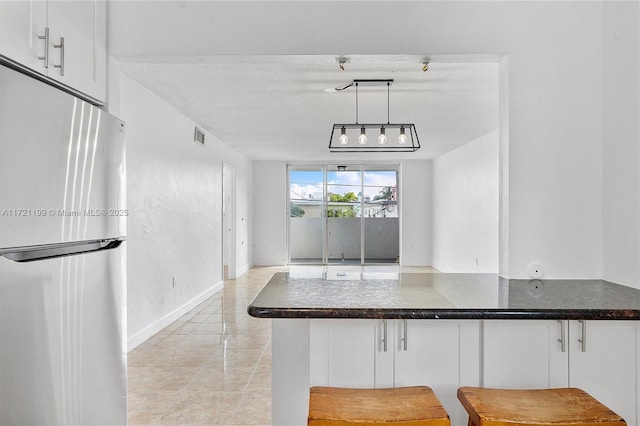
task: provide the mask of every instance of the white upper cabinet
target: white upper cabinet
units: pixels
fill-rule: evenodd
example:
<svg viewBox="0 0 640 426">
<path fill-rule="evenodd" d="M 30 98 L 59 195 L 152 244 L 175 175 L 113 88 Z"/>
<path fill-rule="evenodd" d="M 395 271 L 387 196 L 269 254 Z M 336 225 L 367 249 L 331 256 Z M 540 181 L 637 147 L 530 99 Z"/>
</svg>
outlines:
<svg viewBox="0 0 640 426">
<path fill-rule="evenodd" d="M 45 58 L 47 45 L 45 35 L 47 24 L 47 3 L 43 1 L 0 1 L 0 54 L 9 58 L 27 67 L 46 75 L 47 71 Z"/>
<path fill-rule="evenodd" d="M 0 54 L 53 79 L 100 102 L 104 102 L 106 89 L 106 2 L 97 0 L 63 1 L 30 1 L 0 2 Z"/>
<path fill-rule="evenodd" d="M 48 24 L 50 28 L 50 57 L 49 76 L 59 81 L 99 100 L 105 100 L 105 82 L 106 54 L 105 49 L 106 27 L 105 14 L 106 16 L 105 1 L 51 1 L 48 5 Z"/>
</svg>

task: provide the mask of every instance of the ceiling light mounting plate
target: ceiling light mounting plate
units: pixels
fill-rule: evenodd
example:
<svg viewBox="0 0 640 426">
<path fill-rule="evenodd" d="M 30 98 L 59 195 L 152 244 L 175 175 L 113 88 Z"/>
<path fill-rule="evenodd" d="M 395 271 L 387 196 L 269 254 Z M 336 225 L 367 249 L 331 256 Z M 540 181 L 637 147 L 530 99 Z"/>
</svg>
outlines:
<svg viewBox="0 0 640 426">
<path fill-rule="evenodd" d="M 372 87 L 390 87 L 393 83 L 393 79 L 356 79 L 351 82 L 344 85 L 333 88 L 326 88 L 322 90 L 326 93 L 333 93 L 345 90 L 353 86 Z"/>
<path fill-rule="evenodd" d="M 379 87 L 391 86 L 392 85 L 394 80 L 392 79 L 354 79 L 353 84 L 360 86 Z"/>
</svg>

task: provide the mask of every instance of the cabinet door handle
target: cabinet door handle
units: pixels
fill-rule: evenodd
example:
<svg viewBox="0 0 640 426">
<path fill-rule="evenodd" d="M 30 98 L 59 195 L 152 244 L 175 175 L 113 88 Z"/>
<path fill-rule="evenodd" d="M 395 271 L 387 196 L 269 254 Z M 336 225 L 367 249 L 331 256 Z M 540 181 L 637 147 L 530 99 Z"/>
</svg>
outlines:
<svg viewBox="0 0 640 426">
<path fill-rule="evenodd" d="M 563 320 L 557 320 L 560 325 L 560 338 L 556 340 L 561 344 L 561 352 L 566 352 L 566 333 L 565 329 L 564 322 Z"/>
<path fill-rule="evenodd" d="M 580 342 L 582 346 L 582 352 L 586 352 L 587 337 L 586 328 L 586 321 L 584 320 L 578 320 L 581 324 L 581 339 L 578 339 L 578 342 Z"/>
<path fill-rule="evenodd" d="M 49 27 L 45 27 L 45 31 L 43 36 L 38 35 L 38 39 L 44 40 L 44 52 L 43 56 L 38 56 L 38 59 L 43 61 L 44 63 L 44 68 L 48 68 L 49 64 Z"/>
<path fill-rule="evenodd" d="M 408 345 L 407 341 L 408 331 L 407 332 L 408 327 L 408 323 L 406 319 L 404 319 L 403 322 L 403 335 L 402 339 L 403 343 L 403 348 L 406 352 L 407 350 Z"/>
<path fill-rule="evenodd" d="M 60 64 L 58 65 L 53 64 L 55 68 L 59 68 L 60 70 L 60 75 L 64 77 L 64 62 L 65 52 L 64 37 L 60 37 L 60 41 L 59 44 L 54 44 L 54 48 L 59 48 L 60 50 Z"/>
<path fill-rule="evenodd" d="M 388 347 L 387 342 L 388 342 L 387 337 L 387 320 L 383 320 L 383 339 L 382 337 L 383 351 L 386 352 L 387 352 Z"/>
</svg>

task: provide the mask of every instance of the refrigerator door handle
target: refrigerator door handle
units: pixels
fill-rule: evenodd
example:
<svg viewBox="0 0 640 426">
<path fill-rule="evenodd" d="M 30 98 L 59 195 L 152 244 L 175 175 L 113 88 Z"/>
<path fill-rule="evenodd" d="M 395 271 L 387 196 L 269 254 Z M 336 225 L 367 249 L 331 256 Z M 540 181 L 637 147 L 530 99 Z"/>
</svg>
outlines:
<svg viewBox="0 0 640 426">
<path fill-rule="evenodd" d="M 119 247 L 124 239 L 118 238 L 107 239 L 54 244 L 46 245 L 4 249 L 0 250 L 0 256 L 15 262 L 29 262 L 82 254 L 93 252 L 113 249 Z"/>
</svg>

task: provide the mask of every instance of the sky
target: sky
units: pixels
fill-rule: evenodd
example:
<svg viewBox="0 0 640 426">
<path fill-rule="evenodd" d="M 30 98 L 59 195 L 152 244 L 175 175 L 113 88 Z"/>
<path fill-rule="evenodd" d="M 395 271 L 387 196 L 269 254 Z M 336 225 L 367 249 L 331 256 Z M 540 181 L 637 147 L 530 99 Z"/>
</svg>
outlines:
<svg viewBox="0 0 640 426">
<path fill-rule="evenodd" d="M 322 194 L 323 170 L 299 171 L 290 171 L 290 198 L 309 198 L 309 194 L 314 195 L 314 198 L 321 198 Z M 360 171 L 327 171 L 327 177 L 328 191 L 334 193 L 338 193 L 343 195 L 347 192 L 353 192 L 357 195 L 361 190 L 361 175 Z M 396 185 L 396 171 L 364 171 L 364 195 L 372 198 L 377 195 L 382 187 Z"/>
</svg>

